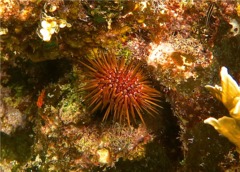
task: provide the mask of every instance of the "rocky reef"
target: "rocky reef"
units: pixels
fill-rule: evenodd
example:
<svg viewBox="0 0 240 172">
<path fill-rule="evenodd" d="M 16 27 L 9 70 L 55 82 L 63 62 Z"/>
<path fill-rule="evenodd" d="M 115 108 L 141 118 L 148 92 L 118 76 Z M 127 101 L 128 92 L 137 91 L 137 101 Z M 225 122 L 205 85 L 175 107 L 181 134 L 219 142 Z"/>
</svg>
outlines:
<svg viewBox="0 0 240 172">
<path fill-rule="evenodd" d="M 139 1 L 105 0 L 92 1 L 86 0 L 65 1 L 61 0 L 31 0 L 13 1 L 0 0 L 0 32 L 1 66 L 0 70 L 1 84 L 0 114 L 1 122 L 1 150 L 0 171 L 157 171 L 161 169 L 165 171 L 240 171 L 239 136 L 239 122 L 240 44 L 240 1 L 199 1 L 143 0 Z M 234 91 L 226 93 L 226 84 L 233 85 Z M 219 85 L 222 80 L 221 86 L 210 87 L 205 85 Z M 110 52 L 114 57 L 105 58 Z M 234 100 L 231 99 L 234 92 Z M 227 102 L 221 98 L 227 98 Z"/>
</svg>

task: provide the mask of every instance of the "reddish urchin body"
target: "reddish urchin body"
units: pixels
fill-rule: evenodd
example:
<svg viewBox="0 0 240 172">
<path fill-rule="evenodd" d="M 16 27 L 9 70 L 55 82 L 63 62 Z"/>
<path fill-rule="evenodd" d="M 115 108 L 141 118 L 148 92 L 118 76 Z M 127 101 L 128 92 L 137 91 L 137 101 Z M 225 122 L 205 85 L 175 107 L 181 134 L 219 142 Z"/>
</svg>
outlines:
<svg viewBox="0 0 240 172">
<path fill-rule="evenodd" d="M 160 93 L 156 90 L 150 86 L 150 82 L 149 82 L 141 69 L 142 63 L 133 64 L 133 62 L 126 64 L 124 57 L 118 60 L 113 53 L 107 54 L 101 54 L 92 60 L 88 60 L 89 63 L 83 63 L 89 71 L 87 73 L 87 83 L 84 88 L 89 94 L 85 98 L 90 108 L 93 108 L 91 112 L 95 112 L 98 109 L 105 110 L 103 121 L 107 119 L 111 113 L 115 121 L 127 121 L 130 126 L 130 122 L 132 118 L 136 124 L 136 115 L 138 115 L 143 123 L 145 124 L 143 117 L 143 113 L 147 113 L 151 115 L 157 112 L 156 108 L 160 105 L 157 104 Z"/>
</svg>

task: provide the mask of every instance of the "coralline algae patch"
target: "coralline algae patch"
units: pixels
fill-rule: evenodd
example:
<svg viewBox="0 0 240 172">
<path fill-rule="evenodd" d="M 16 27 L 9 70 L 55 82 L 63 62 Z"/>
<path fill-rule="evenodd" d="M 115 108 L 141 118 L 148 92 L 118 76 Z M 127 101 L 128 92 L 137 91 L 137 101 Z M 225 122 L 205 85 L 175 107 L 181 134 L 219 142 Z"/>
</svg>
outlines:
<svg viewBox="0 0 240 172">
<path fill-rule="evenodd" d="M 200 41 L 192 37 L 187 38 L 181 37 L 183 36 L 179 34 L 174 36 L 170 36 L 168 40 L 157 43 L 152 43 L 149 47 L 149 54 L 147 58 L 148 64 L 154 66 L 157 72 L 157 80 L 161 81 L 165 88 L 163 90 L 168 101 L 171 105 L 173 111 L 176 116 L 178 116 L 179 120 L 184 127 L 191 127 L 200 122 L 204 120 L 207 116 L 211 114 L 213 109 L 211 107 L 212 102 L 215 102 L 206 94 L 204 94 L 204 87 L 211 78 L 212 66 L 213 64 L 217 65 L 216 64 L 213 58 L 212 52 L 206 49 Z M 218 103 L 214 106 L 220 106 Z"/>
<path fill-rule="evenodd" d="M 11 107 L 3 107 L 2 100 L 0 103 L 0 112 L 1 124 L 0 122 L 1 127 L 0 131 L 6 134 L 10 135 L 16 131 L 18 127 L 19 128 L 24 128 L 26 123 L 26 116 L 23 114 L 17 109 L 15 109 Z M 1 112 L 6 111 L 3 113 Z"/>
<path fill-rule="evenodd" d="M 182 35 L 176 35 L 178 36 L 172 37 L 166 42 L 161 42 L 157 44 L 153 43 L 150 46 L 149 51 L 149 55 L 147 60 L 148 64 L 156 67 L 159 71 L 158 79 L 166 86 L 168 86 L 173 89 L 179 84 L 186 81 L 191 78 L 195 81 L 199 76 L 195 68 L 207 68 L 212 62 L 213 58 L 211 52 L 204 52 L 204 48 L 200 42 L 194 38 L 190 38 L 186 39 L 180 36 Z"/>
<path fill-rule="evenodd" d="M 23 98 L 20 100 L 14 99 L 10 96 L 12 93 L 10 89 L 0 86 L 0 128 L 0 132 L 4 133 L 10 136 L 14 134 L 16 131 L 23 130 L 25 127 L 27 123 L 27 115 L 21 112 L 17 106 L 16 108 L 16 104 L 20 102 L 21 104 L 23 101 L 27 101 L 27 98 Z"/>
</svg>

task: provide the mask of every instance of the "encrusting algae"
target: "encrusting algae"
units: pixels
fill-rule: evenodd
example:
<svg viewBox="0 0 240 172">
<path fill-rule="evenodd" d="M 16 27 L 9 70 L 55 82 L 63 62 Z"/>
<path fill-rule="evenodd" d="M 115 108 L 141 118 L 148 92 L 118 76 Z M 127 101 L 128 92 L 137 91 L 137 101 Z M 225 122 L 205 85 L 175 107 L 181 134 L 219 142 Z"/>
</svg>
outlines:
<svg viewBox="0 0 240 172">
<path fill-rule="evenodd" d="M 215 85 L 214 87 L 209 85 L 205 87 L 218 99 L 223 103 L 228 110 L 230 114 L 231 117 L 227 117 L 225 116 L 221 118 L 217 119 L 211 117 L 203 121 L 206 123 L 212 125 L 218 132 L 222 134 L 226 137 L 233 143 L 237 146 L 237 150 L 240 154 L 240 88 L 234 79 L 229 75 L 226 67 L 222 67 L 220 72 L 221 78 L 221 84 L 222 86 Z"/>
</svg>

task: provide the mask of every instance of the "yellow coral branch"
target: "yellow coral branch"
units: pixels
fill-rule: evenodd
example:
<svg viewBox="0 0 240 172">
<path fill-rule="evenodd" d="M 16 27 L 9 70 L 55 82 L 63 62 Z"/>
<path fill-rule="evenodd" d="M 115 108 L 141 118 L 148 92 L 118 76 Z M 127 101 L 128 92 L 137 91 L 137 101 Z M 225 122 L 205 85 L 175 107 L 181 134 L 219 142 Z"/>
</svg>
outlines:
<svg viewBox="0 0 240 172">
<path fill-rule="evenodd" d="M 237 149 L 240 154 L 240 126 L 238 121 L 233 118 L 228 117 L 224 116 L 224 117 L 217 119 L 210 117 L 203 122 L 211 125 L 220 133 L 226 137 L 233 143 L 237 146 Z"/>
<path fill-rule="evenodd" d="M 226 67 L 222 67 L 221 70 L 220 74 L 221 76 L 221 86 L 215 85 L 214 87 L 209 85 L 206 86 L 207 89 L 217 98 L 221 101 L 222 101 L 225 106 L 229 111 L 231 116 L 236 119 L 239 120 L 240 120 L 240 88 L 234 79 L 229 75 Z"/>
<path fill-rule="evenodd" d="M 221 118 L 217 119 L 211 117 L 203 121 L 206 123 L 212 125 L 218 132 L 222 134 L 226 137 L 233 143 L 237 146 L 237 150 L 240 154 L 240 88 L 234 79 L 229 75 L 226 67 L 222 67 L 220 72 L 221 78 L 221 86 L 215 85 L 214 87 L 209 85 L 205 86 L 215 97 L 221 101 L 222 101 L 225 106 L 229 111 L 231 117 L 227 117 L 225 116 Z"/>
</svg>

